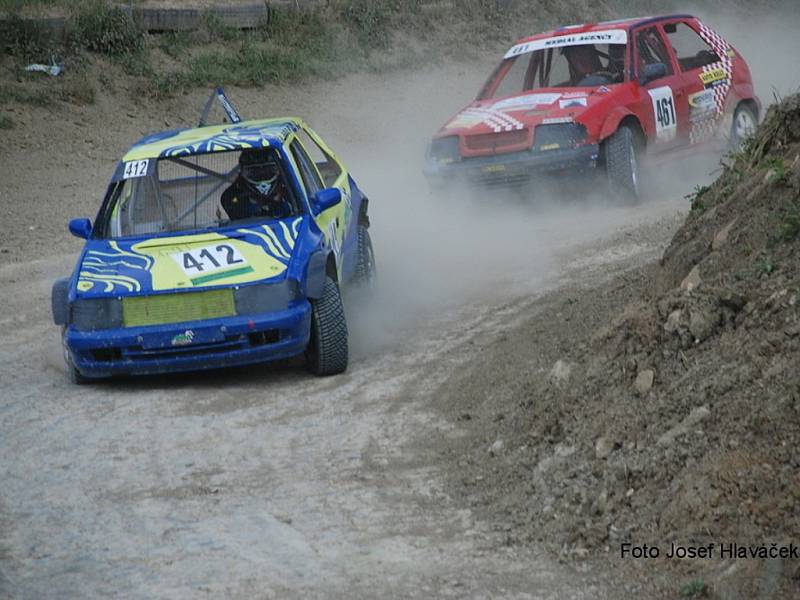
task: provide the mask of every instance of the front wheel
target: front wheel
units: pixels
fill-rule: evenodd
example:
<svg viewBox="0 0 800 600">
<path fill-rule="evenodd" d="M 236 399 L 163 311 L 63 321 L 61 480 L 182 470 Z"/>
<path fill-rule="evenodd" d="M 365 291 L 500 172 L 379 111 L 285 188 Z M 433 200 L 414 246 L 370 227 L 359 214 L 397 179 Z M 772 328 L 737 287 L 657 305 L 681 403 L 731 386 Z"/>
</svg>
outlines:
<svg viewBox="0 0 800 600">
<path fill-rule="evenodd" d="M 604 142 L 606 172 L 612 193 L 620 197 L 627 202 L 634 203 L 640 201 L 641 193 L 640 171 L 638 151 L 634 132 L 628 127 L 622 126 Z"/>
<path fill-rule="evenodd" d="M 335 280 L 328 276 L 325 281 L 323 294 L 321 298 L 311 301 L 312 307 L 310 340 L 306 352 L 306 358 L 308 369 L 316 375 L 321 376 L 335 375 L 344 372 L 348 365 L 348 334 L 344 311 L 339 287 Z"/>
</svg>

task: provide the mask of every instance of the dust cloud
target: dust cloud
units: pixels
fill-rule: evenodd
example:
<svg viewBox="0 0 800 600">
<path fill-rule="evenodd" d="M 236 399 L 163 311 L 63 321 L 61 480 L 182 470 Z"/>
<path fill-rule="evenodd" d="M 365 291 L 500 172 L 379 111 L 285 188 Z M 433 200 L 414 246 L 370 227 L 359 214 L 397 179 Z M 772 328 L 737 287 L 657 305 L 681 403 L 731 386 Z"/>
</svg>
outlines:
<svg viewBox="0 0 800 600">
<path fill-rule="evenodd" d="M 558 180 L 540 183 L 523 193 L 495 189 L 473 190 L 454 188 L 449 194 L 431 192 L 422 174 L 423 158 L 429 138 L 446 119 L 470 101 L 482 78 L 471 72 L 471 81 L 463 82 L 463 75 L 444 81 L 438 71 L 436 91 L 427 76 L 403 77 L 403 96 L 392 102 L 392 89 L 367 87 L 382 100 L 362 103 L 360 118 L 376 136 L 344 150 L 343 155 L 370 200 L 371 232 L 379 275 L 378 291 L 369 299 L 347 298 L 354 356 L 359 356 L 393 344 L 412 341 L 420 330 L 434 330 L 440 319 L 459 320 L 462 308 L 487 308 L 541 291 L 548 280 L 558 275 L 570 253 L 584 245 L 616 233 L 622 229 L 675 213 L 688 206 L 683 196 L 692 190 L 687 179 L 672 177 L 659 186 L 658 194 L 637 207 L 626 206 L 603 193 L 604 179 L 579 184 Z M 403 100 L 410 97 L 430 100 L 435 110 L 418 111 Z M 396 117 L 388 126 L 383 115 L 388 113 Z M 379 105 L 379 115 L 368 108 Z M 449 99 L 441 90 L 450 91 Z M 393 80 L 385 82 L 391 88 Z"/>
<path fill-rule="evenodd" d="M 371 201 L 372 233 L 380 279 L 378 294 L 368 303 L 356 302 L 356 314 L 350 320 L 356 353 L 389 343 L 430 325 L 431 317 L 449 315 L 458 319 L 458 306 L 492 303 L 538 292 L 547 278 L 555 275 L 570 251 L 631 226 L 689 209 L 686 197 L 698 185 L 710 183 L 720 170 L 720 155 L 696 156 L 651 170 L 650 195 L 641 206 L 625 207 L 606 195 L 599 180 L 592 193 L 561 181 L 527 196 L 494 190 L 453 192 L 446 197 L 431 193 L 421 172 L 427 141 L 445 120 L 471 101 L 496 60 L 490 57 L 468 64 L 424 69 L 408 74 L 383 78 L 366 75 L 358 105 L 348 105 L 348 123 L 357 122 L 367 135 L 361 135 L 342 152 Z M 800 24 L 800 14 L 764 14 L 745 18 L 731 10 L 710 12 L 684 6 L 685 12 L 697 14 L 739 49 L 747 59 L 764 105 L 771 104 L 774 90 L 785 95 L 800 88 L 800 74 L 790 68 L 790 58 L 800 55 L 800 42 L 793 33 Z"/>
</svg>

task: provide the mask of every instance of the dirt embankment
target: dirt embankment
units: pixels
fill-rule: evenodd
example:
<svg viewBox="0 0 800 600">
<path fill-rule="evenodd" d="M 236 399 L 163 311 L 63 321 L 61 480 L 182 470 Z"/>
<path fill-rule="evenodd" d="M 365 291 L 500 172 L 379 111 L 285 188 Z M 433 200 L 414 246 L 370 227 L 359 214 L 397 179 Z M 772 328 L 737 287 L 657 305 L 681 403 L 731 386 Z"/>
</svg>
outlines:
<svg viewBox="0 0 800 600">
<path fill-rule="evenodd" d="M 487 514 L 512 544 L 542 543 L 563 557 L 611 567 L 642 582 L 651 597 L 800 598 L 800 563 L 796 560 L 722 560 L 719 544 L 780 546 L 800 542 L 800 457 L 800 307 L 800 96 L 793 96 L 771 109 L 760 133 L 709 188 L 702 188 L 693 201 L 693 210 L 658 264 L 602 287 L 553 296 L 519 330 L 488 344 L 471 370 L 442 386 L 442 406 L 472 434 L 449 448 L 461 468 L 453 475 L 453 488 L 469 504 Z M 672 543 L 696 546 L 717 544 L 712 559 L 682 560 L 666 558 Z M 646 561 L 620 558 L 623 542 L 660 547 L 660 558 Z"/>
</svg>

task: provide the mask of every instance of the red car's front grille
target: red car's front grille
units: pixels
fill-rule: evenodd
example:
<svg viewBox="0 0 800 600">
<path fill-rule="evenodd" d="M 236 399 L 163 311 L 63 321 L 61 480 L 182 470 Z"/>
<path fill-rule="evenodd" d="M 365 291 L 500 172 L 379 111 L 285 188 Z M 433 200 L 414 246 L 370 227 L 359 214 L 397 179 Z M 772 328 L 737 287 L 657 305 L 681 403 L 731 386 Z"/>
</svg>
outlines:
<svg viewBox="0 0 800 600">
<path fill-rule="evenodd" d="M 464 136 L 464 145 L 468 155 L 502 153 L 522 150 L 530 145 L 530 132 L 526 129 L 504 132 L 484 134 L 468 135 Z"/>
</svg>

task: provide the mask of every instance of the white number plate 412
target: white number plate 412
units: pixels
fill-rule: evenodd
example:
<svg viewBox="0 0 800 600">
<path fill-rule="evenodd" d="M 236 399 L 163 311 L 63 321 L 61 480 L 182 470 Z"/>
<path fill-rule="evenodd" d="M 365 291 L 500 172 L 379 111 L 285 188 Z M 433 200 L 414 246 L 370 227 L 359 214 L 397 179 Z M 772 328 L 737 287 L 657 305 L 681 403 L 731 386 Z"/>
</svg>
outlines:
<svg viewBox="0 0 800 600">
<path fill-rule="evenodd" d="M 143 160 L 126 162 L 124 165 L 123 175 L 123 179 L 128 179 L 142 177 L 148 174 L 147 173 L 149 162 L 148 158 Z"/>
<path fill-rule="evenodd" d="M 188 276 L 194 276 L 237 266 L 244 266 L 248 263 L 232 244 L 222 243 L 172 254 L 173 258 Z"/>
</svg>

